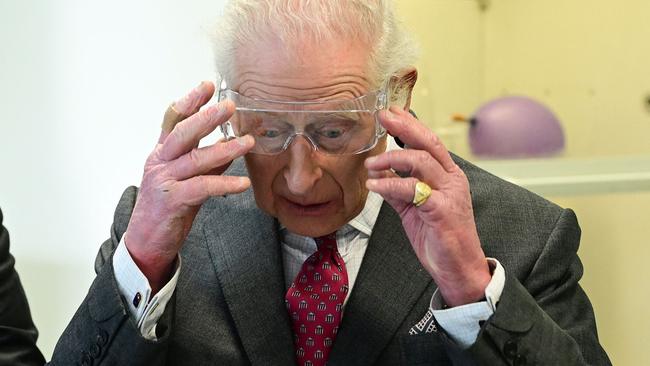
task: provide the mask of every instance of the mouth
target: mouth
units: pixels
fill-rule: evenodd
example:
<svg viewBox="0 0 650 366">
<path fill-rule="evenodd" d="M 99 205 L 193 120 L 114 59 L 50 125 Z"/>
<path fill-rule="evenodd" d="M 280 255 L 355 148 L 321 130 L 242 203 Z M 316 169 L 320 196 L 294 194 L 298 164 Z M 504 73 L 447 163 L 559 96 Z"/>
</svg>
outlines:
<svg viewBox="0 0 650 366">
<path fill-rule="evenodd" d="M 333 200 L 315 203 L 300 203 L 284 198 L 283 197 L 283 202 L 286 208 L 291 212 L 296 215 L 307 216 L 320 216 L 326 213 L 335 205 Z"/>
</svg>

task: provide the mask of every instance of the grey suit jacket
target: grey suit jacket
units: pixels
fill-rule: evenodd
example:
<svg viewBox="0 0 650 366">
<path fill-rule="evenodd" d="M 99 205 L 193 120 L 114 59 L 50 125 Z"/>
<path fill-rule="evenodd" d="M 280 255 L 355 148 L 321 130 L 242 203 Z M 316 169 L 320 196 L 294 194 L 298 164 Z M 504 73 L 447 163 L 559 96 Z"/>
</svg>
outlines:
<svg viewBox="0 0 650 366">
<path fill-rule="evenodd" d="M 436 285 L 418 261 L 403 230 L 399 216 L 386 203 L 381 209 L 356 282 L 347 304 L 342 322 L 328 365 L 583 365 L 605 365 L 610 363 L 598 341 L 594 316 L 589 300 L 578 284 L 583 269 L 577 254 L 580 232 L 574 213 L 563 209 L 529 192 L 505 182 L 455 157 L 469 178 L 478 230 L 486 255 L 498 259 L 506 269 L 506 284 L 496 311 L 482 326 L 476 343 L 467 350 L 459 350 L 442 330 L 437 333 L 413 336 L 407 332 L 426 312 Z M 284 306 L 285 285 L 277 223 L 257 208 L 251 192 L 211 199 L 203 205 L 181 252 L 183 264 L 175 294 L 157 327 L 158 341 L 152 342 L 142 338 L 124 303 L 117 288 L 112 267 L 112 253 L 126 229 L 138 190 L 132 186 L 125 191 L 117 207 L 110 237 L 101 247 L 95 266 L 98 274 L 87 296 L 57 344 L 51 364 L 134 365 L 293 365 L 294 361 L 290 321 Z M 231 174 L 247 174 L 240 161 L 231 168 Z"/>
</svg>

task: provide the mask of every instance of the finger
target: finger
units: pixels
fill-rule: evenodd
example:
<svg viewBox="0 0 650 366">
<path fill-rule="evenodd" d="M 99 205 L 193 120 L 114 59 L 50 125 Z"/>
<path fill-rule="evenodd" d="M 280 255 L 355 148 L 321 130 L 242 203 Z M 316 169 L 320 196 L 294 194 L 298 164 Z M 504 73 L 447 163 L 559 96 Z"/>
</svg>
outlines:
<svg viewBox="0 0 650 366">
<path fill-rule="evenodd" d="M 177 158 L 195 148 L 198 144 L 201 138 L 205 137 L 213 131 L 221 124 L 228 120 L 235 110 L 234 104 L 229 100 L 225 100 L 217 104 L 201 110 L 178 124 L 166 138 L 161 148 L 160 155 L 163 160 L 170 161 Z"/>
<path fill-rule="evenodd" d="M 415 185 L 418 181 L 417 179 L 412 177 L 405 178 L 401 178 L 368 179 L 366 182 L 366 187 L 370 190 L 379 194 L 387 200 L 395 200 L 406 203 L 411 203 L 414 195 L 414 189 Z"/>
<path fill-rule="evenodd" d="M 167 108 L 163 118 L 163 122 L 161 126 L 161 135 L 158 143 L 162 143 L 164 140 L 178 123 L 188 117 L 182 114 L 176 110 L 173 103 Z"/>
<path fill-rule="evenodd" d="M 250 179 L 247 177 L 212 175 L 200 175 L 177 183 L 176 189 L 179 194 L 177 199 L 181 201 L 180 203 L 192 206 L 196 206 L 201 204 L 206 201 L 209 197 L 240 193 L 248 189 L 251 185 Z"/>
<path fill-rule="evenodd" d="M 367 159 L 366 158 L 365 165 L 370 171 L 375 170 L 384 170 L 391 169 L 401 172 L 406 172 L 409 176 L 414 177 L 431 184 L 435 187 L 440 187 L 441 180 L 448 174 L 443 168 L 438 161 L 433 158 L 427 151 L 406 149 L 408 150 L 392 150 Z"/>
<path fill-rule="evenodd" d="M 368 170 L 368 178 L 372 179 L 389 178 L 394 178 L 399 177 L 396 173 L 390 170 Z"/>
<path fill-rule="evenodd" d="M 204 81 L 182 98 L 171 104 L 166 111 L 163 120 L 161 127 L 162 131 L 158 142 L 162 143 L 169 134 L 178 123 L 195 113 L 212 98 L 215 90 L 214 84 L 208 81 Z"/>
<path fill-rule="evenodd" d="M 175 160 L 170 165 L 170 171 L 173 177 L 177 180 L 182 180 L 210 172 L 229 163 L 233 160 L 247 153 L 254 145 L 254 140 L 250 135 L 241 137 L 222 142 L 218 142 L 212 145 L 194 149 Z"/>
<path fill-rule="evenodd" d="M 388 110 L 384 110 L 379 113 L 380 123 L 387 129 L 388 133 L 399 138 L 403 142 L 411 149 L 424 150 L 428 152 L 442 165 L 445 170 L 450 172 L 454 170 L 456 165 L 448 151 L 438 136 L 409 113 L 398 107 L 393 106 Z"/>
<path fill-rule="evenodd" d="M 366 182 L 366 187 L 371 191 L 378 193 L 399 212 L 413 204 L 413 199 L 415 195 L 415 186 L 418 182 L 418 179 L 412 177 L 406 178 L 401 178 L 368 179 Z M 422 206 L 418 207 L 423 209 L 425 204 L 430 206 L 437 200 L 441 199 L 441 193 L 435 190 L 433 190 L 428 200 Z"/>
</svg>

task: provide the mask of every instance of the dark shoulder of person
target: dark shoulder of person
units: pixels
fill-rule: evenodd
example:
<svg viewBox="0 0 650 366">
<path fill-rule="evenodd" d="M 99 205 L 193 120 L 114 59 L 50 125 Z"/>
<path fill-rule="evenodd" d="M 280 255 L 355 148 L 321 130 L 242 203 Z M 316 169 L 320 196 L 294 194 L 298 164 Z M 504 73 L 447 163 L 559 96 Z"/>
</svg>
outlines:
<svg viewBox="0 0 650 366">
<path fill-rule="evenodd" d="M 18 275 L 14 268 L 15 260 L 9 251 L 9 233 L 3 225 L 3 215 L 0 209 L 0 366 L 20 366 L 43 365 L 46 361 L 36 345 L 38 332 L 33 322 L 26 297 Z"/>
</svg>

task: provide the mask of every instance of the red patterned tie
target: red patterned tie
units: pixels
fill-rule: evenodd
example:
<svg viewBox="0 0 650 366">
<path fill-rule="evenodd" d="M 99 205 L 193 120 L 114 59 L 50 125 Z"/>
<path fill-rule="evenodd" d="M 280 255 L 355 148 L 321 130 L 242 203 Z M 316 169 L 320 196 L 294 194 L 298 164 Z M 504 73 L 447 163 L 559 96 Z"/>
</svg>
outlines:
<svg viewBox="0 0 650 366">
<path fill-rule="evenodd" d="M 336 336 L 341 319 L 342 307 L 348 291 L 348 278 L 344 262 L 337 249 L 335 232 L 326 236 L 315 238 L 318 250 L 307 259 L 291 285 L 285 297 L 285 301 L 288 311 L 293 323 L 294 338 L 296 359 L 299 366 L 318 366 L 326 364 Z"/>
</svg>

